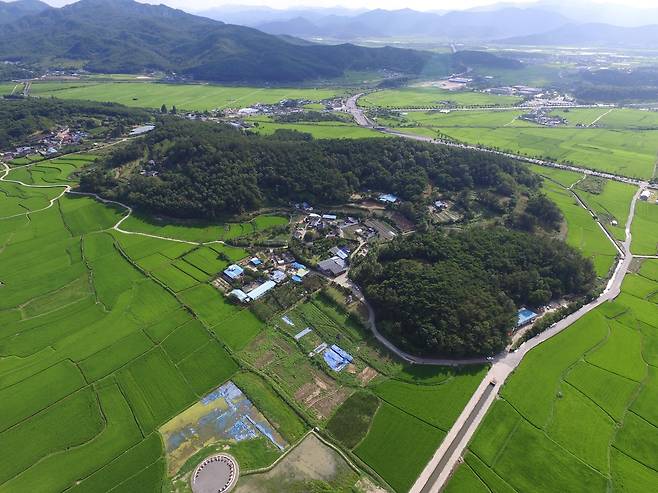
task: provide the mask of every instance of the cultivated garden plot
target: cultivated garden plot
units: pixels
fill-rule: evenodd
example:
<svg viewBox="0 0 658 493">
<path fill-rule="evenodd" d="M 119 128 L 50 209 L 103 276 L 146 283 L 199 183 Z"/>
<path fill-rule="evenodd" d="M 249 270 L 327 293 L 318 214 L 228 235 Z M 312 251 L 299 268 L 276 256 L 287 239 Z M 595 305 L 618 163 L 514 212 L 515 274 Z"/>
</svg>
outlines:
<svg viewBox="0 0 658 493">
<path fill-rule="evenodd" d="M 656 457 L 658 453 L 658 415 L 649 403 L 658 396 L 656 373 L 658 358 L 658 306 L 654 297 L 658 289 L 658 282 L 650 278 L 658 265 L 655 260 L 646 260 L 637 274 L 627 274 L 620 298 L 595 310 L 562 333 L 531 352 L 504 387 L 500 398 L 493 406 L 469 447 L 465 462 L 450 481 L 448 492 L 473 491 L 474 474 L 492 491 L 611 491 L 643 492 L 653 490 L 658 480 Z"/>
<path fill-rule="evenodd" d="M 299 406 L 326 428 L 330 435 L 387 482 L 397 491 L 406 491 L 436 448 L 474 390 L 480 383 L 486 371 L 485 367 L 474 367 L 459 371 L 447 368 L 425 367 L 406 367 L 398 360 L 378 350 L 378 346 L 358 320 L 347 312 L 334 292 L 325 291 L 272 319 L 268 328 L 258 336 L 242 351 L 241 356 L 257 369 L 267 375 Z M 324 356 L 335 345 L 353 359 L 332 370 L 335 360 Z"/>
</svg>

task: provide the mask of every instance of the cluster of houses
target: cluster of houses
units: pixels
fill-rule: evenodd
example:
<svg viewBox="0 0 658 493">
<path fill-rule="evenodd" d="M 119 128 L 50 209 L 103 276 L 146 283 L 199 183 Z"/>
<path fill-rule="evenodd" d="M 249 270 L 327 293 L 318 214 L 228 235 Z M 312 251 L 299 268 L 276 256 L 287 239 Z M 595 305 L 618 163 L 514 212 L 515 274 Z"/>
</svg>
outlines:
<svg viewBox="0 0 658 493">
<path fill-rule="evenodd" d="M 233 288 L 228 294 L 242 303 L 248 303 L 259 299 L 278 286 L 288 281 L 301 284 L 310 271 L 306 266 L 298 262 L 289 253 L 285 252 L 281 254 L 274 254 L 265 261 L 256 256 L 249 259 L 241 265 L 233 264 L 227 267 L 223 272 L 224 279 Z M 251 276 L 245 275 L 249 273 L 253 274 Z"/>
<path fill-rule="evenodd" d="M 496 95 L 509 96 L 514 96 L 533 97 L 539 95 L 544 91 L 542 89 L 523 85 L 515 85 L 513 86 L 506 86 L 490 88 L 485 90 L 485 92 Z"/>
<path fill-rule="evenodd" d="M 519 117 L 522 120 L 532 122 L 543 126 L 552 127 L 562 126 L 567 124 L 567 120 L 560 116 L 551 114 L 551 109 L 541 109 L 534 110 L 530 113 L 524 114 Z"/>
<path fill-rule="evenodd" d="M 358 219 L 351 217 L 347 217 L 343 219 L 339 219 L 337 215 L 332 213 L 320 214 L 311 211 L 315 210 L 306 203 L 301 204 L 296 204 L 295 207 L 307 212 L 303 219 L 298 225 L 293 235 L 297 239 L 301 241 L 303 240 L 307 231 L 312 230 L 322 233 L 322 237 L 343 237 L 341 231 L 346 228 L 359 224 Z"/>
<path fill-rule="evenodd" d="M 251 106 L 237 109 L 229 109 L 225 111 L 225 116 L 230 117 L 245 117 L 259 114 L 263 115 L 284 114 L 294 113 L 303 111 L 303 106 L 307 104 L 313 103 L 313 101 L 308 100 L 288 99 L 284 99 L 274 104 L 257 103 Z"/>
<path fill-rule="evenodd" d="M 332 247 L 329 252 L 332 256 L 318 263 L 318 270 L 324 274 L 331 277 L 336 277 L 347 272 L 349 265 L 350 250 L 346 247 Z"/>
<path fill-rule="evenodd" d="M 153 160 L 149 160 L 140 170 L 140 175 L 144 176 L 153 177 L 158 176 L 159 172 L 157 163 Z"/>
<path fill-rule="evenodd" d="M 63 127 L 55 131 L 50 132 L 31 145 L 20 146 L 11 151 L 3 153 L 3 158 L 7 161 L 31 155 L 40 155 L 44 157 L 54 156 L 60 152 L 63 147 L 81 144 L 86 137 L 90 136 L 86 132 L 78 130 L 72 130 L 68 127 Z"/>
</svg>

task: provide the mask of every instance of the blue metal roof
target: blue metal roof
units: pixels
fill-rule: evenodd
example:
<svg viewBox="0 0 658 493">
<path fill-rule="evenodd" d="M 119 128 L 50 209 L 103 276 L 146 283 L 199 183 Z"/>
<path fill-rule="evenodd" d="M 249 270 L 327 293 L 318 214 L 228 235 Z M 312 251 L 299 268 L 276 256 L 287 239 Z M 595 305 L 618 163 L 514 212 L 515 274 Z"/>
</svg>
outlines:
<svg viewBox="0 0 658 493">
<path fill-rule="evenodd" d="M 537 318 L 538 314 L 526 308 L 523 308 L 518 311 L 518 317 L 517 326 L 520 327 L 528 323 Z"/>
<path fill-rule="evenodd" d="M 241 267 L 235 264 L 233 264 L 228 267 L 224 272 L 225 275 L 232 279 L 236 279 L 242 275 L 244 271 Z"/>
</svg>

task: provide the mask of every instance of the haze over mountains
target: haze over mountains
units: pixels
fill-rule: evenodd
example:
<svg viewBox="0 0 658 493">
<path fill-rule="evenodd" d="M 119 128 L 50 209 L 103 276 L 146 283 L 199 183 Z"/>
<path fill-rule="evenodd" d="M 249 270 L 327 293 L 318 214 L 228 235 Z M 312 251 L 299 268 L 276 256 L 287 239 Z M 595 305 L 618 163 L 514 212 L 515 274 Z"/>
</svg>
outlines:
<svg viewBox="0 0 658 493">
<path fill-rule="evenodd" d="M 569 24 L 544 33 L 509 38 L 501 41 L 503 43 L 513 45 L 553 46 L 557 45 L 566 46 L 601 47 L 636 48 L 645 48 L 658 47 L 658 25 L 651 25 L 635 27 L 623 27 L 600 23 L 588 23 L 586 24 Z"/>
<path fill-rule="evenodd" d="M 22 0 L 22 1 L 7 3 L 0 2 L 0 25 L 11 23 L 27 15 L 35 14 L 51 8 L 49 5 L 38 0 Z"/>
<path fill-rule="evenodd" d="M 452 42 L 493 42 L 497 44 L 623 47 L 657 47 L 658 26 L 625 27 L 577 22 L 561 13 L 561 6 L 545 2 L 529 8 L 512 7 L 502 4 L 496 7 L 443 13 L 414 11 L 409 9 L 393 11 L 378 10 L 357 12 L 339 8 L 281 11 L 265 8 L 242 9 L 234 7 L 225 9 L 229 20 L 247 23 L 250 18 L 260 23 L 257 28 L 235 25 L 159 5 L 142 4 L 131 0 L 83 0 L 62 8 L 53 8 L 37 0 L 20 0 L 12 3 L 0 2 L 0 60 L 19 61 L 42 67 L 79 67 L 102 73 L 135 73 L 156 70 L 175 73 L 195 79 L 222 82 L 269 82 L 280 83 L 341 77 L 348 71 L 382 70 L 409 75 L 445 75 L 461 72 L 472 66 L 515 68 L 519 62 L 477 52 L 461 51 L 453 55 L 388 47 L 370 48 L 343 42 L 377 38 L 395 40 L 407 37 L 441 39 Z M 343 44 L 320 44 L 301 39 L 329 38 Z M 221 11 L 214 10 L 212 16 L 221 17 Z"/>
<path fill-rule="evenodd" d="M 273 34 L 287 34 L 304 37 L 317 36 L 338 39 L 350 39 L 368 37 L 427 37 L 460 40 L 488 40 L 532 34 L 563 26 L 569 20 L 559 14 L 533 9 L 505 8 L 497 11 L 474 12 L 455 11 L 443 15 L 406 9 L 393 11 L 375 10 L 350 17 L 332 15 L 312 21 L 302 17 L 260 24 L 257 28 Z"/>
<path fill-rule="evenodd" d="M 159 70 L 183 74 L 196 79 L 223 82 L 285 82 L 341 77 L 346 70 L 383 70 L 414 75 L 429 71 L 443 75 L 465 70 L 468 63 L 510 66 L 517 62 L 482 53 L 462 52 L 456 55 L 440 54 L 387 47 L 369 48 L 349 44 L 323 45 L 267 34 L 252 28 L 232 25 L 190 14 L 161 5 L 157 6 L 138 3 L 131 0 L 83 0 L 62 8 L 46 8 L 36 13 L 25 13 L 4 26 L 0 32 L 0 59 L 25 62 L 47 67 L 53 64 L 81 66 L 90 71 L 106 73 L 135 73 L 151 70 Z M 20 7 L 24 0 L 0 6 Z"/>
<path fill-rule="evenodd" d="M 283 34 L 312 39 L 350 40 L 400 38 L 428 38 L 459 42 L 501 41 L 524 44 L 626 47 L 631 46 L 645 47 L 656 40 L 646 25 L 658 25 L 658 8 L 644 9 L 585 1 L 577 2 L 565 0 L 543 0 L 530 4 L 501 3 L 473 9 L 448 12 L 420 12 L 408 9 L 363 11 L 357 10 L 312 8 L 287 10 L 277 10 L 265 7 L 222 7 L 200 13 L 218 20 L 251 26 L 271 34 Z M 630 29 L 613 29 L 623 26 Z M 610 33 L 609 39 L 604 33 Z"/>
</svg>

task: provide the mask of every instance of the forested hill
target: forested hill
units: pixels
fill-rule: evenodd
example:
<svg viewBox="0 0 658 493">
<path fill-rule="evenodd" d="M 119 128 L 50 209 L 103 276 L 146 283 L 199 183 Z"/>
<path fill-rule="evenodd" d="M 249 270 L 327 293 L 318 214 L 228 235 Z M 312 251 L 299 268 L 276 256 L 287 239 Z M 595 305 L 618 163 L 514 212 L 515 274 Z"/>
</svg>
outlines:
<svg viewBox="0 0 658 493">
<path fill-rule="evenodd" d="M 396 139 L 314 140 L 308 135 L 295 132 L 280 132 L 270 137 L 244 134 L 228 126 L 190 121 L 169 117 L 148 135 L 115 152 L 107 160 L 104 168 L 99 168 L 82 178 L 82 186 L 110 198 L 118 198 L 143 208 L 173 216 L 213 218 L 250 211 L 265 205 L 307 201 L 317 204 L 344 204 L 353 192 L 370 189 L 394 192 L 406 200 L 417 200 L 431 183 L 445 191 L 483 189 L 510 196 L 518 186 L 536 188 L 540 179 L 518 163 L 507 159 L 482 153 Z M 140 170 L 152 159 L 159 176 L 145 177 L 135 171 L 126 178 L 117 181 L 113 168 L 137 163 L 132 169 Z"/>
<path fill-rule="evenodd" d="M 524 305 L 537 306 L 568 294 L 582 295 L 592 290 L 595 274 L 591 261 L 563 242 L 543 236 L 497 228 L 473 228 L 451 234 L 436 232 L 397 239 L 379 252 L 371 253 L 361 265 L 350 274 L 361 287 L 375 310 L 378 328 L 397 345 L 412 353 L 430 356 L 488 356 L 500 352 L 508 342 L 507 332 L 516 326 L 517 308 Z"/>
<path fill-rule="evenodd" d="M 25 16 L 35 14 L 47 10 L 51 8 L 48 4 L 44 3 L 39 0 L 18 0 L 10 2 L 0 1 L 0 25 L 9 24 Z"/>
<path fill-rule="evenodd" d="M 130 126 L 149 120 L 152 116 L 149 111 L 137 108 L 129 108 L 118 104 L 83 101 L 70 101 L 50 99 L 8 99 L 0 101 L 0 150 L 8 149 L 13 146 L 29 143 L 31 138 L 37 137 L 43 132 L 53 130 L 64 125 L 71 125 L 86 130 L 97 128 L 101 125 L 110 130 L 108 134 L 122 135 Z"/>
<path fill-rule="evenodd" d="M 450 55 L 437 55 L 425 52 L 392 48 L 367 48 L 346 44 L 335 46 L 293 43 L 251 28 L 229 25 L 161 5 L 147 5 L 128 0 L 83 0 L 59 9 L 51 9 L 21 18 L 0 29 L 0 59 L 18 60 L 46 65 L 58 60 L 82 61 L 86 69 L 97 72 L 137 73 L 146 70 L 176 71 L 202 80 L 225 81 L 261 81 L 284 82 L 321 78 L 339 77 L 348 69 L 359 70 L 380 69 L 417 74 L 429 65 L 449 73 L 452 59 Z"/>
</svg>

